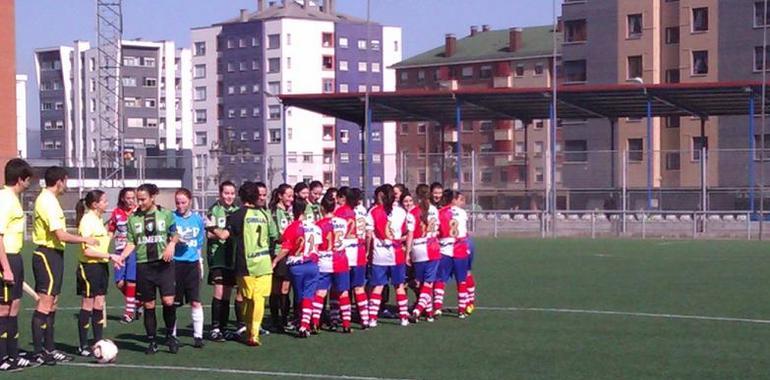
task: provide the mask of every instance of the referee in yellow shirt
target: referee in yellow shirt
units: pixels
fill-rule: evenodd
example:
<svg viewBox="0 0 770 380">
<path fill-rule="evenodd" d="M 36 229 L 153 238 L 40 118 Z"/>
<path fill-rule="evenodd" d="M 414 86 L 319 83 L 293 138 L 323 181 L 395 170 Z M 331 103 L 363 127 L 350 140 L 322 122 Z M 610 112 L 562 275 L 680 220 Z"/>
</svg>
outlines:
<svg viewBox="0 0 770 380">
<path fill-rule="evenodd" d="M 58 362 L 65 362 L 70 361 L 74 358 L 55 349 L 54 342 L 54 327 L 58 296 L 61 291 L 64 262 L 63 258 L 65 243 L 78 244 L 84 243 L 93 246 L 98 246 L 98 240 L 92 237 L 84 238 L 67 232 L 64 214 L 57 197 L 65 192 L 68 175 L 64 168 L 55 166 L 47 169 L 44 176 L 46 188 L 42 190 L 35 202 L 34 209 L 33 242 L 36 246 L 32 259 L 33 273 L 35 280 L 35 290 L 39 297 L 36 309 L 33 314 L 32 323 L 32 330 L 34 349 L 33 360 L 41 364 L 54 365 Z"/>
<path fill-rule="evenodd" d="M 25 222 L 23 209 L 19 197 L 30 185 L 33 172 L 29 164 L 22 159 L 12 159 L 5 165 L 5 186 L 0 192 L 0 267 L 2 280 L 0 294 L 0 372 L 14 372 L 34 365 L 29 360 L 18 356 L 18 315 L 22 293 L 22 285 L 24 281 L 24 269 L 22 257 L 20 253 L 23 246 Z"/>
</svg>

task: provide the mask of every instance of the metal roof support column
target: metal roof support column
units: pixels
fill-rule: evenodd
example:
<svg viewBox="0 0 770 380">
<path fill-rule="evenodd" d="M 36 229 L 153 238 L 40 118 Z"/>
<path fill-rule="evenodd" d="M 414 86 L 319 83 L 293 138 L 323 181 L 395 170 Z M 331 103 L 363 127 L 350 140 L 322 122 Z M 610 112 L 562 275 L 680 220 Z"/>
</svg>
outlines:
<svg viewBox="0 0 770 380">
<path fill-rule="evenodd" d="M 288 160 L 287 147 L 288 143 L 287 124 L 286 118 L 287 114 L 286 109 L 287 108 L 282 101 L 279 101 L 281 112 L 282 145 L 282 149 L 283 183 L 288 183 Z M 269 159 L 264 161 L 269 162 Z"/>
<path fill-rule="evenodd" d="M 754 157 L 756 157 L 755 128 L 755 95 L 752 90 L 749 96 L 749 117 L 748 115 L 749 129 L 748 141 L 749 151 L 747 156 L 748 166 L 748 171 L 749 207 L 753 215 L 755 211 L 755 170 Z"/>
<path fill-rule="evenodd" d="M 651 210 L 653 207 L 653 193 L 652 189 L 653 185 L 653 141 L 652 98 L 648 96 L 647 99 L 646 109 L 647 137 L 647 208 Z"/>
<path fill-rule="evenodd" d="M 456 167 L 456 173 L 457 189 L 461 191 L 462 181 L 462 143 L 461 145 L 462 139 L 461 140 L 462 130 L 462 122 L 461 101 L 458 99 L 456 99 L 455 110 L 455 117 L 457 137 L 456 140 L 456 158 L 457 162 Z"/>
<path fill-rule="evenodd" d="M 550 136 L 549 146 L 548 150 L 550 150 L 550 161 L 548 164 L 550 167 L 550 192 L 546 196 L 550 198 L 550 203 L 551 225 L 551 231 L 552 237 L 556 237 L 557 209 L 557 201 L 556 166 L 556 151 L 557 109 L 556 98 L 554 97 L 549 105 L 550 117 L 550 128 L 549 132 Z"/>
<path fill-rule="evenodd" d="M 371 153 L 372 141 L 371 137 L 372 133 L 372 115 L 371 102 L 366 102 L 366 114 L 365 125 L 361 132 L 365 134 L 365 137 L 362 141 L 362 154 L 364 158 L 363 167 L 362 189 L 367 196 L 373 196 L 373 189 L 368 188 L 373 183 L 369 176 L 371 176 L 372 171 L 371 164 Z"/>
<path fill-rule="evenodd" d="M 700 136 L 702 144 L 700 155 L 701 173 L 700 177 L 701 183 L 701 210 L 705 212 L 708 208 L 707 195 L 707 181 L 706 177 L 707 173 L 708 151 L 708 142 L 705 135 L 705 126 L 706 118 L 701 116 L 700 121 Z M 704 213 L 704 221 L 706 216 Z"/>
<path fill-rule="evenodd" d="M 616 151 L 616 135 L 615 137 L 617 119 L 611 118 L 609 119 L 610 125 L 610 163 L 611 167 L 610 180 L 610 188 L 614 189 L 616 186 L 616 158 L 617 160 Z"/>
</svg>

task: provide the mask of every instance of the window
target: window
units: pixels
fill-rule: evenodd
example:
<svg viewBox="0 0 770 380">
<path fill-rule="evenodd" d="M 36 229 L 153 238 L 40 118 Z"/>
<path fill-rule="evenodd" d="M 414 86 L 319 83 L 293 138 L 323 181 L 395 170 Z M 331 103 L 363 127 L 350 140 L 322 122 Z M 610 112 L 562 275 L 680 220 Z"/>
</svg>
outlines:
<svg viewBox="0 0 770 380">
<path fill-rule="evenodd" d="M 144 107 L 147 108 L 156 108 L 156 99 L 154 99 L 148 98 L 150 99 L 145 99 L 144 103 Z"/>
<path fill-rule="evenodd" d="M 637 38 L 641 37 L 643 30 L 643 25 L 642 14 L 632 14 L 627 16 L 627 22 L 628 38 Z"/>
<path fill-rule="evenodd" d="M 235 109 L 228 109 L 227 113 L 227 117 L 230 118 L 234 118 L 235 116 Z"/>
<path fill-rule="evenodd" d="M 277 95 L 281 93 L 281 86 L 279 81 L 271 81 L 273 82 L 268 82 L 268 92 L 269 92 L 274 95 Z"/>
<path fill-rule="evenodd" d="M 144 124 L 144 122 L 142 118 L 127 118 L 126 121 L 126 126 L 130 128 L 142 128 Z"/>
<path fill-rule="evenodd" d="M 226 42 L 226 45 L 227 49 L 231 49 L 234 48 L 235 44 L 234 44 L 233 40 L 228 39 Z"/>
<path fill-rule="evenodd" d="M 642 56 L 629 56 L 627 60 L 628 77 L 629 79 L 638 77 L 641 78 L 643 74 L 643 69 Z"/>
<path fill-rule="evenodd" d="M 258 107 L 253 107 L 252 110 L 252 117 L 259 117 L 260 115 L 260 108 Z"/>
<path fill-rule="evenodd" d="M 303 163 L 313 163 L 313 153 L 311 152 L 303 152 L 302 156 L 303 158 Z"/>
<path fill-rule="evenodd" d="M 228 85 L 227 90 L 228 95 L 232 95 L 235 94 L 235 86 L 229 86 Z"/>
<path fill-rule="evenodd" d="M 247 63 L 245 61 L 241 61 L 240 63 L 239 61 L 239 71 L 246 71 L 247 69 Z"/>
<path fill-rule="evenodd" d="M 96 101 L 95 99 L 91 99 L 90 102 L 90 112 L 95 112 L 96 110 Z M 44 105 L 45 107 L 45 102 Z"/>
<path fill-rule="evenodd" d="M 377 164 L 381 163 L 382 159 L 381 160 L 381 155 L 376 153 L 373 153 L 372 156 L 372 162 L 376 164 Z"/>
<path fill-rule="evenodd" d="M 680 170 L 680 156 L 679 152 L 667 152 L 665 155 L 665 164 L 666 170 Z"/>
<path fill-rule="evenodd" d="M 348 143 L 350 139 L 349 132 L 347 129 L 344 129 L 340 130 L 340 141 L 343 143 Z"/>
<path fill-rule="evenodd" d="M 144 58 L 143 59 L 143 66 L 148 67 L 155 67 L 155 62 L 156 64 L 155 58 L 150 57 L 146 57 Z"/>
<path fill-rule="evenodd" d="M 322 33 L 322 47 L 331 48 L 329 47 L 334 47 L 334 37 L 332 33 Z"/>
<path fill-rule="evenodd" d="M 271 120 L 280 120 L 281 118 L 281 110 L 279 105 L 270 105 L 269 107 L 268 105 L 269 114 L 268 118 Z"/>
<path fill-rule="evenodd" d="M 146 119 L 145 120 L 145 124 L 144 126 L 148 128 L 157 128 L 158 124 L 158 119 L 154 118 L 148 118 Z"/>
<path fill-rule="evenodd" d="M 240 94 L 246 94 L 248 90 L 248 87 L 245 85 L 241 85 L 240 88 Z"/>
<path fill-rule="evenodd" d="M 667 69 L 665 73 L 665 79 L 666 83 L 679 83 L 680 81 L 680 73 L 679 69 Z"/>
<path fill-rule="evenodd" d="M 257 60 L 252 60 L 252 69 L 253 71 L 257 71 L 259 69 L 258 62 Z"/>
<path fill-rule="evenodd" d="M 195 123 L 199 124 L 208 122 L 207 121 L 207 110 L 203 109 L 201 110 L 195 110 Z"/>
<path fill-rule="evenodd" d="M 200 86 L 202 87 L 195 87 L 194 90 L 194 100 L 197 101 L 202 101 L 206 100 L 206 87 Z"/>
<path fill-rule="evenodd" d="M 367 70 L 367 62 L 358 62 L 358 71 L 361 72 L 366 72 Z"/>
<path fill-rule="evenodd" d="M 333 56 L 323 56 L 322 59 L 322 69 L 325 70 L 333 70 L 334 68 L 334 60 Z"/>
<path fill-rule="evenodd" d="M 516 157 L 524 157 L 526 154 L 526 146 L 524 142 L 516 142 L 515 147 L 515 153 Z"/>
<path fill-rule="evenodd" d="M 143 82 L 144 87 L 156 87 L 157 85 L 157 79 L 155 78 L 146 77 L 144 80 L 144 84 Z"/>
<path fill-rule="evenodd" d="M 377 51 L 381 50 L 380 49 L 380 41 L 378 40 L 371 40 L 370 45 L 372 50 Z"/>
<path fill-rule="evenodd" d="M 138 107 L 141 100 L 134 97 L 124 97 L 124 106 L 129 108 L 133 108 Z"/>
<path fill-rule="evenodd" d="M 400 134 L 403 135 L 407 135 L 409 132 L 409 124 L 407 123 L 401 123 L 400 126 Z"/>
<path fill-rule="evenodd" d="M 371 92 L 379 92 L 381 91 L 381 87 L 378 85 L 371 85 Z"/>
<path fill-rule="evenodd" d="M 709 26 L 708 23 L 708 8 L 705 7 L 701 8 L 692 8 L 692 32 L 703 32 L 708 31 Z"/>
<path fill-rule="evenodd" d="M 206 43 L 203 41 L 196 41 L 198 42 L 194 42 L 194 55 L 197 56 L 202 56 L 206 54 Z"/>
<path fill-rule="evenodd" d="M 534 143 L 534 152 L 536 156 L 542 155 L 544 147 L 544 143 L 542 141 L 538 141 Z"/>
<path fill-rule="evenodd" d="M 254 93 L 258 93 L 260 88 L 259 84 L 255 84 L 253 85 L 252 86 L 252 92 Z"/>
<path fill-rule="evenodd" d="M 279 49 L 280 47 L 280 35 L 278 34 L 270 34 L 272 35 L 268 35 L 268 49 Z"/>
<path fill-rule="evenodd" d="M 473 122 L 471 121 L 463 121 L 462 124 L 462 132 L 473 132 L 474 130 Z"/>
<path fill-rule="evenodd" d="M 380 186 L 382 183 L 381 177 L 379 176 L 373 176 L 372 179 L 372 185 L 375 186 Z"/>
<path fill-rule="evenodd" d="M 564 157 L 566 162 L 588 162 L 587 145 L 587 140 L 565 140 L 565 153 Z"/>
<path fill-rule="evenodd" d="M 571 61 L 564 61 L 564 70 L 567 82 L 584 82 L 587 80 L 586 65 L 586 60 L 575 60 Z"/>
<path fill-rule="evenodd" d="M 760 135 L 755 135 L 754 138 L 755 149 L 754 150 L 754 160 L 760 160 L 761 158 L 760 156 L 762 152 L 762 143 Z M 770 134 L 765 134 L 764 137 L 765 145 L 765 149 L 764 160 L 767 161 L 770 156 Z"/>
<path fill-rule="evenodd" d="M 367 49 L 367 41 L 362 39 L 359 39 L 357 42 L 358 49 L 364 50 Z"/>
<path fill-rule="evenodd" d="M 542 63 L 536 63 L 535 66 L 534 71 L 535 75 L 542 75 L 544 70 L 544 64 Z"/>
<path fill-rule="evenodd" d="M 271 73 L 279 73 L 280 71 L 280 58 L 271 58 L 269 59 L 268 60 L 268 72 Z"/>
<path fill-rule="evenodd" d="M 479 124 L 479 128 L 481 132 L 491 132 L 493 129 L 493 125 L 492 121 L 481 121 Z"/>
<path fill-rule="evenodd" d="M 665 30 L 665 40 L 666 44 L 678 44 L 680 41 L 680 28 L 678 27 L 667 27 Z"/>
<path fill-rule="evenodd" d="M 325 93 L 330 93 L 334 92 L 334 79 L 326 78 L 322 80 L 322 92 Z"/>
<path fill-rule="evenodd" d="M 345 152 L 339 154 L 341 155 L 339 157 L 340 163 L 349 163 L 350 159 L 350 157 L 349 153 L 343 153 Z"/>
<path fill-rule="evenodd" d="M 394 52 L 398 52 L 399 50 L 399 41 L 394 41 Z"/>
<path fill-rule="evenodd" d="M 259 141 L 261 139 L 261 135 L 259 131 L 254 131 L 253 134 L 253 140 L 255 141 Z"/>
<path fill-rule="evenodd" d="M 570 43 L 583 42 L 587 40 L 587 34 L 586 19 L 580 19 L 578 20 L 572 20 L 564 21 L 564 38 L 565 42 Z"/>
<path fill-rule="evenodd" d="M 287 43 L 286 41 L 287 46 L 290 46 L 292 43 L 292 38 L 291 33 L 287 33 L 286 38 Z"/>
<path fill-rule="evenodd" d="M 136 78 L 134 77 L 123 77 L 122 79 L 122 83 L 124 87 L 135 87 L 136 85 Z"/>
<path fill-rule="evenodd" d="M 628 160 L 630 161 L 639 162 L 643 161 L 644 154 L 644 150 L 643 139 L 639 138 L 632 138 L 627 140 Z"/>
<path fill-rule="evenodd" d="M 276 128 L 273 128 L 269 129 L 269 143 L 281 143 L 281 130 Z"/>
<path fill-rule="evenodd" d="M 492 66 L 490 65 L 484 65 L 480 67 L 479 77 L 483 79 L 487 79 L 492 77 Z"/>
<path fill-rule="evenodd" d="M 258 39 L 255 37 L 251 37 L 251 46 L 254 47 L 258 46 Z"/>
<path fill-rule="evenodd" d="M 768 6 L 767 14 L 763 18 L 763 13 L 765 13 L 764 6 L 764 1 L 755 1 L 754 6 L 754 27 L 764 26 L 769 18 L 768 15 L 770 15 L 770 6 Z"/>
<path fill-rule="evenodd" d="M 427 126 L 425 123 L 419 123 L 417 126 L 417 133 L 420 135 L 424 135 L 426 134 Z"/>
<path fill-rule="evenodd" d="M 665 118 L 666 128 L 680 128 L 680 117 L 670 116 Z"/>
<path fill-rule="evenodd" d="M 348 71 L 348 61 L 346 60 L 340 60 L 338 63 L 338 67 L 340 71 Z"/>
<path fill-rule="evenodd" d="M 692 51 L 692 73 L 695 75 L 703 75 L 708 74 L 708 51 Z"/>
<path fill-rule="evenodd" d="M 205 78 L 206 76 L 206 65 L 204 64 L 199 64 L 194 66 L 194 78 Z"/>
<path fill-rule="evenodd" d="M 95 79 L 91 79 L 89 83 L 90 83 L 90 90 L 91 92 L 95 92 L 96 90 L 96 83 Z"/>
<path fill-rule="evenodd" d="M 358 85 L 358 92 L 361 93 L 367 92 L 367 86 L 365 85 Z"/>
<path fill-rule="evenodd" d="M 348 93 L 349 91 L 349 85 L 343 83 L 339 85 L 339 92 L 342 93 Z"/>
<path fill-rule="evenodd" d="M 227 65 L 227 71 L 229 72 L 233 72 L 235 71 L 234 66 L 234 64 L 232 62 L 228 62 Z"/>
<path fill-rule="evenodd" d="M 207 133 L 205 132 L 195 132 L 195 145 L 198 146 L 206 146 L 207 144 Z"/>
<path fill-rule="evenodd" d="M 123 58 L 123 65 L 126 66 L 139 66 L 139 57 L 125 56 Z"/>
<path fill-rule="evenodd" d="M 766 57 L 765 60 L 766 62 L 770 62 L 770 51 L 770 47 L 764 49 L 760 46 L 754 47 L 754 68 L 753 66 L 754 71 L 761 71 L 763 64 L 763 50 Z"/>
<path fill-rule="evenodd" d="M 248 112 L 247 108 L 241 108 L 239 114 L 241 118 L 244 118 L 248 116 Z"/>
<path fill-rule="evenodd" d="M 405 82 L 408 81 L 408 72 L 406 71 L 401 71 L 399 77 L 401 82 Z"/>
<path fill-rule="evenodd" d="M 372 131 L 371 133 L 371 137 L 372 141 L 376 142 L 381 141 L 381 132 L 379 131 Z"/>
<path fill-rule="evenodd" d="M 286 91 L 287 93 L 291 93 L 292 91 L 292 82 L 290 79 L 286 84 Z"/>
<path fill-rule="evenodd" d="M 89 69 L 90 71 L 94 71 L 96 68 L 96 59 L 94 58 L 90 58 L 89 63 Z"/>
<path fill-rule="evenodd" d="M 324 125 L 322 128 L 322 137 L 324 141 L 329 141 L 333 140 L 334 136 L 334 125 Z"/>
<path fill-rule="evenodd" d="M 380 71 L 380 63 L 378 62 L 372 62 L 371 65 L 371 71 L 377 73 L 381 72 Z"/>
<path fill-rule="evenodd" d="M 543 182 L 544 178 L 543 168 L 539 167 L 536 167 L 535 170 L 535 181 L 538 182 Z"/>
<path fill-rule="evenodd" d="M 467 66 L 462 68 L 462 72 L 461 73 L 463 78 L 472 78 L 474 73 L 474 70 L 472 66 Z"/>
<path fill-rule="evenodd" d="M 342 48 L 347 48 L 348 46 L 348 38 L 344 37 L 340 37 L 339 40 L 339 47 Z"/>
<path fill-rule="evenodd" d="M 692 161 L 700 161 L 702 150 L 703 148 L 707 148 L 708 144 L 708 137 L 703 137 L 697 136 L 692 138 Z"/>
</svg>

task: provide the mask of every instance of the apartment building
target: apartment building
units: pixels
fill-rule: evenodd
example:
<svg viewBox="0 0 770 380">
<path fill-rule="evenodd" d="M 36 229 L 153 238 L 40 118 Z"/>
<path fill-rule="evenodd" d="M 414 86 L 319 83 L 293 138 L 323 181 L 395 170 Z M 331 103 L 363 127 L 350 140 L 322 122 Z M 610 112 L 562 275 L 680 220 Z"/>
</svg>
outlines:
<svg viewBox="0 0 770 380">
<path fill-rule="evenodd" d="M 259 0 L 256 12 L 241 10 L 238 17 L 206 27 L 192 29 L 193 56 L 194 140 L 193 152 L 196 164 L 196 189 L 215 189 L 218 182 L 227 178 L 235 181 L 262 180 L 275 187 L 285 180 L 290 183 L 318 179 L 327 184 L 358 186 L 361 182 L 360 126 L 300 109 L 282 106 L 277 95 L 291 93 L 375 92 L 395 89 L 395 72 L 386 66 L 401 60 L 401 32 L 399 28 L 383 26 L 336 12 L 333 1 L 285 1 L 266 4 Z M 373 145 L 372 179 L 374 183 L 390 181 L 395 177 L 395 123 L 374 123 L 371 129 Z"/>
</svg>

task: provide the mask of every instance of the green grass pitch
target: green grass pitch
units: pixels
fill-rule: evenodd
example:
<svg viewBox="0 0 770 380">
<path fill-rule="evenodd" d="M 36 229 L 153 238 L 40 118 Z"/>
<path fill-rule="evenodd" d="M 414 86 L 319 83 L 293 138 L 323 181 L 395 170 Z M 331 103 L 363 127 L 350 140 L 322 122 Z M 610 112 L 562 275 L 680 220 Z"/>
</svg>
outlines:
<svg viewBox="0 0 770 380">
<path fill-rule="evenodd" d="M 276 377 L 289 378 L 457 379 L 620 378 L 767 378 L 770 358 L 770 293 L 767 280 L 770 269 L 768 246 L 761 242 L 717 241 L 539 240 L 478 239 L 475 267 L 479 309 L 465 321 L 446 315 L 432 324 L 423 322 L 402 329 L 394 320 L 382 320 L 379 328 L 347 335 L 326 332 L 304 341 L 280 334 L 263 337 L 263 347 L 251 348 L 235 343 L 208 343 L 202 351 L 191 347 L 189 308 L 179 309 L 179 324 L 184 346 L 176 356 L 163 351 L 153 356 L 144 356 L 143 324 L 120 325 L 117 320 L 121 313 L 119 292 L 111 287 L 108 301 L 110 321 L 104 333 L 119 344 L 118 365 L 144 367 L 86 367 L 62 365 L 27 370 L 8 378 L 64 378 L 68 379 L 135 378 L 191 379 Z M 76 316 L 79 299 L 75 296 L 74 251 L 68 251 L 65 282 L 56 324 L 56 335 L 60 349 L 73 353 L 77 341 Z M 26 296 L 20 322 L 22 348 L 30 349 L 31 300 Z M 27 283 L 33 283 L 29 254 L 25 253 Z M 204 305 L 210 302 L 210 287 L 203 286 Z M 456 304 L 453 290 L 447 294 L 447 305 Z M 163 320 L 158 309 L 159 326 Z"/>
</svg>

